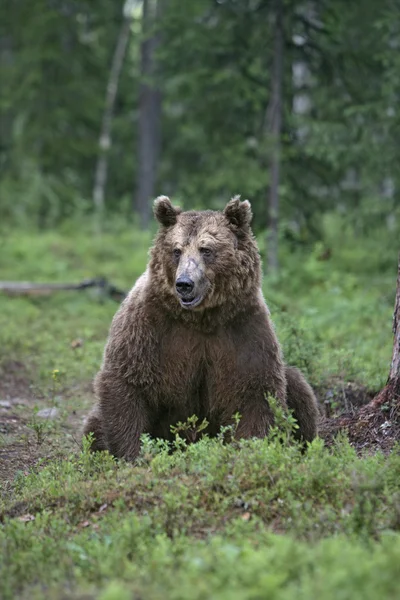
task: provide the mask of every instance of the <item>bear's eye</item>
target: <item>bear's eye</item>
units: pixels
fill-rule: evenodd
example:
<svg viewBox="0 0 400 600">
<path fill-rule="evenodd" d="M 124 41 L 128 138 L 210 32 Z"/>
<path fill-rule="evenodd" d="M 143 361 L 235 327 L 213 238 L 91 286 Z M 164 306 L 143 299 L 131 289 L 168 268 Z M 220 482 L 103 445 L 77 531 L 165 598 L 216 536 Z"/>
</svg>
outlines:
<svg viewBox="0 0 400 600">
<path fill-rule="evenodd" d="M 212 250 L 209 248 L 202 247 L 201 249 L 200 247 L 200 253 L 205 257 L 210 257 L 212 254 Z"/>
<path fill-rule="evenodd" d="M 181 255 L 181 250 L 177 248 L 176 247 L 173 251 L 174 258 L 179 259 Z"/>
</svg>

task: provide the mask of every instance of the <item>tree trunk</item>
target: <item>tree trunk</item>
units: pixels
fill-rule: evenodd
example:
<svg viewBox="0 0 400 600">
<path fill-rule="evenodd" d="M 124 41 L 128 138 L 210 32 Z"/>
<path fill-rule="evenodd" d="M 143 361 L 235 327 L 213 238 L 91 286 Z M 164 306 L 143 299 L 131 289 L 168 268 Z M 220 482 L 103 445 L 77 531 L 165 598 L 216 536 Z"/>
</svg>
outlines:
<svg viewBox="0 0 400 600">
<path fill-rule="evenodd" d="M 157 87 L 156 74 L 156 60 L 155 55 L 160 42 L 160 32 L 151 33 L 159 18 L 161 5 L 160 0 L 144 0 L 143 4 L 141 58 L 141 82 L 139 96 L 138 150 L 138 166 L 135 204 L 140 217 L 141 227 L 148 228 L 150 216 L 150 201 L 155 195 L 155 190 L 157 175 L 157 170 L 161 141 L 161 93 Z"/>
<path fill-rule="evenodd" d="M 278 259 L 278 235 L 279 213 L 279 192 L 280 170 L 280 157 L 281 145 L 280 141 L 282 125 L 282 115 L 283 111 L 282 98 L 283 68 L 283 45 L 284 41 L 283 22 L 283 0 L 275 0 L 275 27 L 274 50 L 272 70 L 272 86 L 270 103 L 269 103 L 267 116 L 268 122 L 268 131 L 272 146 L 271 152 L 270 167 L 269 208 L 268 212 L 269 220 L 269 225 L 267 237 L 267 242 L 268 270 L 277 272 L 279 266 Z"/>
<path fill-rule="evenodd" d="M 13 128 L 15 115 L 11 105 L 7 106 L 5 101 L 0 112 L 0 156 L 4 161 L 3 154 L 7 156 L 8 152 L 8 147 L 10 147 L 12 143 Z M 13 45 L 13 41 L 11 36 L 3 35 L 0 38 L 0 65 L 5 69 L 10 67 L 14 64 Z"/>
<path fill-rule="evenodd" d="M 386 403 L 400 412 L 400 253 L 399 255 L 397 282 L 395 305 L 393 319 L 393 327 L 394 339 L 391 366 L 387 383 L 385 387 L 371 403 L 375 407 L 379 407 Z"/>
<path fill-rule="evenodd" d="M 389 381 L 395 379 L 400 380 L 400 253 L 399 255 L 398 270 L 397 285 L 395 305 L 393 321 L 394 344 L 393 348 L 391 368 L 389 376 Z"/>
<path fill-rule="evenodd" d="M 95 173 L 93 193 L 93 201 L 98 214 L 103 213 L 105 204 L 105 191 L 107 182 L 109 153 L 112 143 L 111 130 L 116 98 L 118 89 L 119 80 L 129 39 L 132 19 L 131 15 L 127 10 L 124 14 L 123 21 L 121 25 L 113 58 L 106 92 L 104 112 L 103 115 L 99 140 L 99 153 Z"/>
<path fill-rule="evenodd" d="M 387 382 L 383 390 L 366 406 L 379 411 L 384 403 L 387 407 L 398 412 L 400 418 L 400 253 L 399 255 L 397 282 L 395 304 L 393 319 L 393 325 L 394 341 L 393 346 L 391 366 Z"/>
<path fill-rule="evenodd" d="M 394 342 L 390 372 L 386 385 L 377 396 L 366 405 L 359 409 L 356 413 L 343 415 L 333 419 L 327 419 L 322 425 L 320 432 L 327 442 L 331 443 L 333 437 L 341 430 L 346 429 L 350 440 L 356 448 L 363 450 L 367 448 L 378 448 L 384 451 L 390 451 L 394 443 L 400 440 L 400 254 L 399 256 L 396 296 L 393 323 Z"/>
<path fill-rule="evenodd" d="M 393 327 L 394 339 L 391 366 L 387 382 L 383 390 L 362 410 L 378 419 L 383 415 L 398 425 L 398 432 L 395 436 L 400 440 L 400 255 L 399 253 L 397 282 L 395 304 L 393 319 Z M 381 412 L 384 406 L 385 412 Z"/>
</svg>

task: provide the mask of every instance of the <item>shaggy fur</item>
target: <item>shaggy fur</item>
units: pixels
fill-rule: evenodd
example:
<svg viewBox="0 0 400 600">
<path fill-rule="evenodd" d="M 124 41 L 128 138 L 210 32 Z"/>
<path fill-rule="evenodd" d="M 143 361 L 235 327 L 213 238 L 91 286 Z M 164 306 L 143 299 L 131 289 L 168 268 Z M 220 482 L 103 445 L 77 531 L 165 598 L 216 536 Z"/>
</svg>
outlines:
<svg viewBox="0 0 400 600">
<path fill-rule="evenodd" d="M 155 201 L 155 215 L 160 224 L 147 270 L 138 281 L 114 317 L 101 369 L 94 382 L 98 402 L 85 424 L 84 433 L 94 433 L 93 451 L 107 449 L 115 456 L 133 460 L 139 452 L 141 433 L 171 439 L 170 426 L 195 414 L 210 423 L 206 433 L 214 436 L 222 426 L 231 424 L 233 415 L 239 411 L 241 418 L 237 431 L 238 438 L 264 437 L 273 421 L 273 416 L 265 396 L 270 393 L 284 406 L 292 409 L 299 425 L 298 435 L 302 440 L 311 441 L 316 435 L 318 410 L 313 392 L 300 372 L 284 365 L 282 355 L 261 290 L 261 270 L 259 252 L 250 228 L 252 214 L 249 202 L 233 198 L 223 211 L 182 212 L 171 204 L 168 198 L 162 197 Z"/>
</svg>

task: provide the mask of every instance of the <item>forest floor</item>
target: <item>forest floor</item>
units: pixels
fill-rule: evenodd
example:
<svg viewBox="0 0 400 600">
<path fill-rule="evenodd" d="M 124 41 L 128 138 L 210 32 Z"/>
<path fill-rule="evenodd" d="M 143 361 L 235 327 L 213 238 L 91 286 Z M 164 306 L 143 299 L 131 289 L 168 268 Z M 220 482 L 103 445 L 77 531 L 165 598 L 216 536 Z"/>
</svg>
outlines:
<svg viewBox="0 0 400 600">
<path fill-rule="evenodd" d="M 23 362 L 13 361 L 4 362 L 0 369 L 0 481 L 12 488 L 12 482 L 17 472 L 28 473 L 39 460 L 42 465 L 49 459 L 71 452 L 82 451 L 81 432 L 83 420 L 95 400 L 91 380 L 83 382 L 72 389 L 60 388 L 56 397 L 49 402 L 49 395 L 33 391 L 35 387 Z M 319 435 L 328 447 L 332 445 L 337 435 L 346 432 L 359 455 L 366 450 L 372 452 L 380 450 L 385 453 L 390 452 L 395 444 L 400 440 L 400 415 L 390 414 L 384 409 L 378 412 L 365 410 L 374 394 L 359 384 L 343 383 L 343 388 L 332 397 L 335 407 L 327 417 L 324 403 L 325 389 L 316 391 L 320 409 Z"/>
<path fill-rule="evenodd" d="M 57 293 L 47 296 L 19 297 L 0 296 L 0 587 L 0 597 L 7 598 L 201 598 L 336 598 L 340 590 L 341 598 L 396 598 L 400 553 L 400 417 L 384 407 L 370 419 L 365 406 L 384 385 L 390 361 L 395 270 L 377 268 L 371 273 L 360 273 L 363 255 L 352 256 L 342 239 L 330 261 L 319 261 L 320 247 L 307 258 L 285 257 L 294 266 L 277 280 L 266 279 L 265 292 L 288 362 L 301 368 L 315 387 L 321 407 L 320 437 L 305 452 L 275 431 L 268 439 L 229 444 L 205 439 L 189 447 L 178 439 L 173 454 L 163 443 L 145 439 L 138 463 L 133 466 L 104 455 L 93 457 L 82 443 L 80 432 L 84 416 L 93 403 L 92 380 L 99 366 L 109 324 L 118 304 L 91 291 Z M 127 290 L 144 268 L 150 239 L 147 234 L 109 231 L 100 240 L 84 233 L 56 232 L 36 236 L 25 232 L 10 233 L 1 240 L 0 280 L 74 282 L 100 275 Z M 361 412 L 364 418 L 355 425 L 354 416 Z M 355 261 L 357 274 L 348 268 Z"/>
</svg>

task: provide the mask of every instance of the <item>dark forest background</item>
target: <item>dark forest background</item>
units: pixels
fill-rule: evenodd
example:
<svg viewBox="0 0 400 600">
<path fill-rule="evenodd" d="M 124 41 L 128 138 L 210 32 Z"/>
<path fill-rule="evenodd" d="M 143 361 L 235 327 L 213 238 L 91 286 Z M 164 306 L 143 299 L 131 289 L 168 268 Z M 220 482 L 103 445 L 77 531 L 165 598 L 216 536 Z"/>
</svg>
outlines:
<svg viewBox="0 0 400 600">
<path fill-rule="evenodd" d="M 135 220 L 148 227 L 153 197 L 162 192 L 187 208 L 219 208 L 236 192 L 252 200 L 257 232 L 270 228 L 270 267 L 276 266 L 277 236 L 304 245 L 320 238 L 326 213 L 337 212 L 362 235 L 378 227 L 394 239 L 399 234 L 400 118 L 398 107 L 400 88 L 400 3 L 394 0 L 348 2 L 344 0 L 303 1 L 299 0 L 151 0 L 126 2 L 57 0 L 15 0 L 0 6 L 1 40 L 1 78 L 0 207 L 2 223 L 34 224 L 41 228 L 52 227 L 66 218 L 115 213 Z"/>
</svg>

